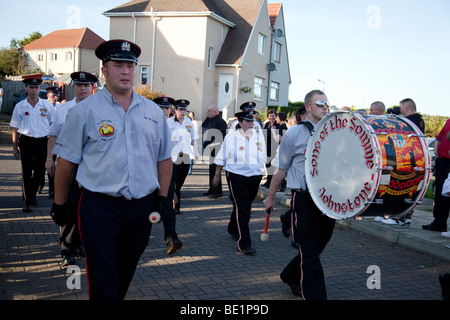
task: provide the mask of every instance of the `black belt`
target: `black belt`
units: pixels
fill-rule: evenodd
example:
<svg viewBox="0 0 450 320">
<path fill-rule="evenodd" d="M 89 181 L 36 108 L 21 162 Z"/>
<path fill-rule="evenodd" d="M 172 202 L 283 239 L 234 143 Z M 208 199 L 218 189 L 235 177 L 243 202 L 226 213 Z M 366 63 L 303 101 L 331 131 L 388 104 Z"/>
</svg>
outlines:
<svg viewBox="0 0 450 320">
<path fill-rule="evenodd" d="M 292 192 L 302 193 L 306 193 L 309 191 L 305 190 L 304 190 L 300 188 L 298 189 L 291 189 Z"/>
</svg>

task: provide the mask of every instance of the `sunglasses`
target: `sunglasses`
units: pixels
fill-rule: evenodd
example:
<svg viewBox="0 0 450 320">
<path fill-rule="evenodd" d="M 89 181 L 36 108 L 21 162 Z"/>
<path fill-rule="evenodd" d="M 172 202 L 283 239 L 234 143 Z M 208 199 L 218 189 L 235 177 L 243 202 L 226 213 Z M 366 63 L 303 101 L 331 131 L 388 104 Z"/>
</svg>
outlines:
<svg viewBox="0 0 450 320">
<path fill-rule="evenodd" d="M 320 100 L 316 102 L 316 106 L 319 108 L 327 107 L 328 108 L 330 107 L 330 103 L 328 101 L 324 101 Z"/>
</svg>

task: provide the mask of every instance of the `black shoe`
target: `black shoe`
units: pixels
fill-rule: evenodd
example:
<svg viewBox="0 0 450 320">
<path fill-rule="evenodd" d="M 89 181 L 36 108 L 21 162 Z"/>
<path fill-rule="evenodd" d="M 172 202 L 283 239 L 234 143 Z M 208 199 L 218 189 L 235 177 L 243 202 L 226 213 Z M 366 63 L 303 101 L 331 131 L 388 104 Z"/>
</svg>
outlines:
<svg viewBox="0 0 450 320">
<path fill-rule="evenodd" d="M 245 249 L 240 249 L 240 253 L 241 252 L 247 255 L 251 255 L 256 253 L 256 249 L 254 249 L 254 248 L 250 246 L 251 247 L 243 248 Z"/>
<path fill-rule="evenodd" d="M 300 284 L 296 284 L 290 281 L 287 276 L 283 273 L 280 274 L 280 279 L 285 283 L 290 286 L 292 293 L 297 296 L 301 296 L 301 289 Z"/>
<path fill-rule="evenodd" d="M 66 267 L 70 265 L 76 265 L 76 263 L 74 255 L 71 253 L 64 253 L 62 257 L 62 267 Z"/>
<path fill-rule="evenodd" d="M 171 241 L 168 244 L 168 248 L 169 246 L 167 253 L 169 255 L 173 254 L 179 249 L 181 249 L 182 245 L 182 241 L 178 239 Z"/>
<path fill-rule="evenodd" d="M 23 207 L 23 211 L 24 213 L 28 213 L 32 212 L 31 206 L 29 204 L 25 204 Z"/>
<path fill-rule="evenodd" d="M 431 223 L 427 225 L 422 225 L 422 228 L 425 230 L 441 232 L 446 232 L 447 230 L 447 228 L 443 226 L 436 225 L 436 224 Z"/>
<path fill-rule="evenodd" d="M 77 246 L 75 250 L 76 256 L 80 258 L 86 257 L 85 256 L 84 247 L 82 246 Z"/>
<path fill-rule="evenodd" d="M 218 193 L 216 194 L 211 194 L 210 193 L 209 198 L 216 199 L 223 196 L 223 193 Z"/>
<path fill-rule="evenodd" d="M 211 194 L 208 190 L 208 192 L 204 192 L 203 195 L 205 196 L 209 196 Z"/>
</svg>

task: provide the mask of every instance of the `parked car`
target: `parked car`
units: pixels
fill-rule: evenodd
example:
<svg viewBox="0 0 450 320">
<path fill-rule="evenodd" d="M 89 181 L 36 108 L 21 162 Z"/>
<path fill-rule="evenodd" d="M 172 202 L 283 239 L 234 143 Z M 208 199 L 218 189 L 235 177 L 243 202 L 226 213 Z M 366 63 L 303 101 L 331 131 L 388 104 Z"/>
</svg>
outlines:
<svg viewBox="0 0 450 320">
<path fill-rule="evenodd" d="M 19 102 L 26 99 L 27 95 L 25 89 L 23 89 L 18 93 L 13 94 L 14 97 L 13 102 L 13 106 L 14 106 Z M 40 90 L 39 97 L 42 99 L 47 99 L 47 91 L 45 90 Z"/>
<path fill-rule="evenodd" d="M 435 150 L 434 148 L 436 139 L 434 138 L 425 138 L 426 143 L 428 147 L 429 155 L 430 153 L 431 162 L 431 166 L 434 167 L 435 163 Z"/>
</svg>

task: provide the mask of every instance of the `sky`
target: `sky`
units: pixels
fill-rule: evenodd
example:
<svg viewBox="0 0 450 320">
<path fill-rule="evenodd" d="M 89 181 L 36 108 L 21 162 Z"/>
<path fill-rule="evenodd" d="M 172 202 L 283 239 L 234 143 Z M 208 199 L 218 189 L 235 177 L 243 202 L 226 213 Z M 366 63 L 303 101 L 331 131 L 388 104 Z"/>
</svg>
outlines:
<svg viewBox="0 0 450 320">
<path fill-rule="evenodd" d="M 269 3 L 282 2 L 285 16 L 285 27 L 291 78 L 289 101 L 303 101 L 306 93 L 314 89 L 324 90 L 331 104 L 338 107 L 347 106 L 368 109 L 373 101 L 383 101 L 387 108 L 397 105 L 403 98 L 412 98 L 416 103 L 418 113 L 450 117 L 450 1 L 446 0 L 309 0 L 269 0 Z M 87 27 L 106 40 L 109 40 L 109 20 L 101 13 L 127 2 L 126 0 L 91 1 L 82 0 L 74 1 L 18 1 L 0 0 L 0 11 L 2 15 L 2 23 L 0 27 L 0 48 L 9 47 L 11 39 L 23 39 L 36 30 L 44 35 L 56 30 Z"/>
</svg>

